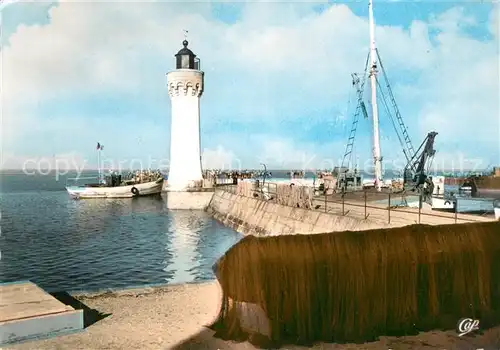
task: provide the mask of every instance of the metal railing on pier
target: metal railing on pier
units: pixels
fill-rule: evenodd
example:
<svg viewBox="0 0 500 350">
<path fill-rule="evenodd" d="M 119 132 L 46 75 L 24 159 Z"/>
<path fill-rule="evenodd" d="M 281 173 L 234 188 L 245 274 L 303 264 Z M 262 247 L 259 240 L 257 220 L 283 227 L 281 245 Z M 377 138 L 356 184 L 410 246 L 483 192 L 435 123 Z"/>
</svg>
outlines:
<svg viewBox="0 0 500 350">
<path fill-rule="evenodd" d="M 304 192 L 293 198 L 279 187 L 291 188 L 290 185 L 274 183 L 253 183 L 247 182 L 243 187 L 241 183 L 237 185 L 222 185 L 217 188 L 237 195 L 259 199 L 278 204 L 323 212 L 337 215 L 361 217 L 365 219 L 371 218 L 378 221 L 384 221 L 390 223 L 401 221 L 409 222 L 408 218 L 413 216 L 412 223 L 428 223 L 431 218 L 441 218 L 442 223 L 459 223 L 484 221 L 483 217 L 476 215 L 465 215 L 458 212 L 458 206 L 455 201 L 454 212 L 434 212 L 424 209 L 424 201 L 421 195 L 405 195 L 398 193 L 380 193 L 366 190 L 362 191 L 327 194 L 322 193 L 310 187 L 295 186 L 296 188 L 301 187 Z M 417 207 L 409 207 L 407 203 L 412 203 Z"/>
</svg>

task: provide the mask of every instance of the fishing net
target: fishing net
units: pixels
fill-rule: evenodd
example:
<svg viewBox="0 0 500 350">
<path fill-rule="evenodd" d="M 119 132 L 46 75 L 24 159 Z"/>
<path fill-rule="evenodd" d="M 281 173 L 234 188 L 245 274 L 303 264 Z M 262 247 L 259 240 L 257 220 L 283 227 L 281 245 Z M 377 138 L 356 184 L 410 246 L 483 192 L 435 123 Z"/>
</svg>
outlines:
<svg viewBox="0 0 500 350">
<path fill-rule="evenodd" d="M 273 183 L 264 183 L 264 185 L 259 182 L 239 182 L 236 188 L 236 194 L 238 195 L 255 198 L 265 198 L 265 194 L 267 194 L 269 199 L 273 199 L 278 204 L 287 206 L 310 209 L 312 205 L 313 196 L 314 192 L 312 188 L 307 186 Z"/>
<path fill-rule="evenodd" d="M 276 202 L 281 205 L 301 208 L 310 209 L 312 206 L 313 193 L 313 189 L 307 186 L 294 185 L 282 184 L 276 184 Z"/>
<path fill-rule="evenodd" d="M 315 342 L 361 342 L 373 340 L 382 335 L 405 335 L 435 329 L 454 329 L 459 318 L 468 317 L 480 319 L 482 324 L 498 321 L 500 307 L 500 221 L 454 225 L 413 225 L 404 227 L 353 232 L 343 232 L 309 235 L 294 235 L 263 237 L 247 236 L 225 253 L 215 266 L 217 278 L 223 290 L 223 298 L 219 317 L 213 325 L 216 335 L 225 339 L 242 340 L 257 336 L 274 344 L 311 344 Z"/>
</svg>

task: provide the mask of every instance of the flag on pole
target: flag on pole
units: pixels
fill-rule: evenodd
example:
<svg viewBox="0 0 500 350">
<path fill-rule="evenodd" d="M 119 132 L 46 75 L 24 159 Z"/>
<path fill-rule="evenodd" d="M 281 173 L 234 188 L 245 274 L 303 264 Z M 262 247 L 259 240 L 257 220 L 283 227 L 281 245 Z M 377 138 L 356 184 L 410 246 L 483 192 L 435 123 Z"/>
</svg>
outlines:
<svg viewBox="0 0 500 350">
<path fill-rule="evenodd" d="M 101 145 L 98 141 L 96 149 L 98 150 L 102 150 L 103 149 L 103 145 Z"/>
</svg>

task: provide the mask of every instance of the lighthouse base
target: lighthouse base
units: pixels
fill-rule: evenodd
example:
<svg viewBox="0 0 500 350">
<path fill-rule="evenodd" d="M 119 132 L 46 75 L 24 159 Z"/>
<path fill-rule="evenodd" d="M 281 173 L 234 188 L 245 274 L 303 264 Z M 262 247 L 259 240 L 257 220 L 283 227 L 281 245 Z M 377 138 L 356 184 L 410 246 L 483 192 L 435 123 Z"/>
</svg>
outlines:
<svg viewBox="0 0 500 350">
<path fill-rule="evenodd" d="M 168 209 L 181 210 L 203 210 L 207 208 L 209 204 L 212 199 L 214 192 L 215 188 L 196 188 L 184 190 L 183 191 L 169 190 L 168 187 L 162 192 L 162 196 L 166 198 L 166 204 Z"/>
</svg>

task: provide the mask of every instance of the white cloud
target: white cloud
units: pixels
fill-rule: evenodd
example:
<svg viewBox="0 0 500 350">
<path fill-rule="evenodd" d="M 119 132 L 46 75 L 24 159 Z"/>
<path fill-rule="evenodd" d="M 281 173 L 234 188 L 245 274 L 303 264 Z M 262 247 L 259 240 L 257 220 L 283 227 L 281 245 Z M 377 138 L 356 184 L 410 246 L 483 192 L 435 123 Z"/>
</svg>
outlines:
<svg viewBox="0 0 500 350">
<path fill-rule="evenodd" d="M 205 149 L 203 153 L 203 164 L 209 168 L 233 169 L 252 168 L 262 168 L 262 164 L 266 165 L 268 169 L 330 169 L 335 166 L 340 166 L 345 150 L 345 144 L 341 141 L 319 145 L 314 143 L 298 142 L 290 138 L 277 138 L 271 134 L 259 134 L 248 137 L 254 147 L 248 148 L 246 142 L 234 142 L 239 138 L 225 135 L 218 135 L 217 140 L 229 139 L 230 150 L 220 145 L 215 149 Z M 486 162 L 482 158 L 470 157 L 464 152 L 456 150 L 449 152 L 438 152 L 430 165 L 430 171 L 442 171 L 449 170 L 462 171 L 483 169 L 494 165 Z M 387 141 L 385 149 L 384 167 L 388 169 L 403 169 L 407 162 L 402 153 L 397 146 L 397 142 L 391 139 Z M 366 171 L 370 172 L 372 165 L 372 158 L 369 150 L 358 151 L 362 145 L 358 145 L 354 150 L 351 161 Z M 243 164 L 242 159 L 249 160 Z"/>
<path fill-rule="evenodd" d="M 226 150 L 223 146 L 219 145 L 216 149 L 204 149 L 202 155 L 202 165 L 204 169 L 221 169 L 225 170 L 232 169 L 242 169 L 243 166 L 241 160 L 231 151 Z"/>
<path fill-rule="evenodd" d="M 232 111 L 232 118 L 252 120 L 303 118 L 310 110 L 322 110 L 332 104 L 340 111 L 344 109 L 350 83 L 350 72 L 362 70 L 367 55 L 368 31 L 366 18 L 356 17 L 346 5 L 334 5 L 319 14 L 313 11 L 315 4 L 281 4 L 263 3 L 246 5 L 238 23 L 228 25 L 210 18 L 210 4 L 204 3 L 186 5 L 179 3 L 158 4 L 152 3 L 92 3 L 64 1 L 50 11 L 50 25 L 34 26 L 20 26 L 9 39 L 9 45 L 2 48 L 2 142 L 5 151 L 12 152 L 28 130 L 51 130 L 58 135 L 67 134 L 69 129 L 84 125 L 83 118 L 69 116 L 64 130 L 53 121 L 39 120 L 38 106 L 51 100 L 78 95 L 104 94 L 137 91 L 146 88 L 164 89 L 164 73 L 173 67 L 173 55 L 179 48 L 183 29 L 189 29 L 189 39 L 202 61 L 202 66 L 207 75 L 207 91 L 203 97 L 214 100 L 214 113 Z M 475 20 L 457 8 L 440 15 L 431 17 L 429 22 L 415 21 L 407 32 L 400 27 L 378 26 L 376 34 L 383 60 L 391 78 L 403 73 L 412 73 L 417 78 L 410 83 L 399 82 L 394 88 L 404 116 L 419 120 L 419 128 L 410 131 L 419 141 L 433 128 L 439 132 L 438 140 L 443 147 L 458 139 L 471 139 L 471 124 L 483 147 L 490 147 L 492 154 L 484 157 L 499 157 L 499 91 L 498 44 L 494 41 L 479 41 L 464 34 L 463 28 L 476 25 Z M 252 140 L 265 144 L 263 159 L 293 165 L 316 154 L 321 154 L 325 144 L 295 142 L 268 134 L 265 141 L 257 135 Z M 257 156 L 248 151 L 239 152 L 226 140 L 222 140 L 219 147 L 205 152 L 207 164 L 225 163 L 238 157 L 243 162 L 257 162 Z M 498 12 L 492 11 L 489 28 L 498 39 Z M 153 125 L 147 139 L 166 142 L 163 134 Z M 155 141 L 142 146 L 142 152 L 152 153 Z M 432 29 L 441 31 L 433 41 L 428 32 Z M 339 148 L 343 154 L 345 140 L 338 140 Z M 477 156 L 474 149 L 467 150 L 468 155 Z M 164 157 L 166 150 L 156 157 Z"/>
<path fill-rule="evenodd" d="M 467 171 L 478 171 L 491 168 L 492 164 L 490 163 L 485 163 L 484 159 L 480 158 L 472 158 L 468 157 L 465 153 L 457 150 L 453 152 L 437 153 L 430 168 L 435 171 L 439 171 L 448 170 L 460 172 Z"/>
<path fill-rule="evenodd" d="M 220 145 L 215 149 L 205 149 L 203 153 L 203 165 L 207 164 L 209 168 L 223 168 L 227 169 L 230 164 L 232 169 L 262 168 L 264 163 L 268 169 L 297 169 L 328 168 L 340 165 L 345 148 L 344 141 L 318 144 L 311 142 L 298 141 L 288 137 L 276 137 L 276 135 L 262 133 L 249 135 L 234 134 L 230 135 L 226 134 L 213 135 Z M 222 142 L 229 146 L 221 146 Z"/>
</svg>

